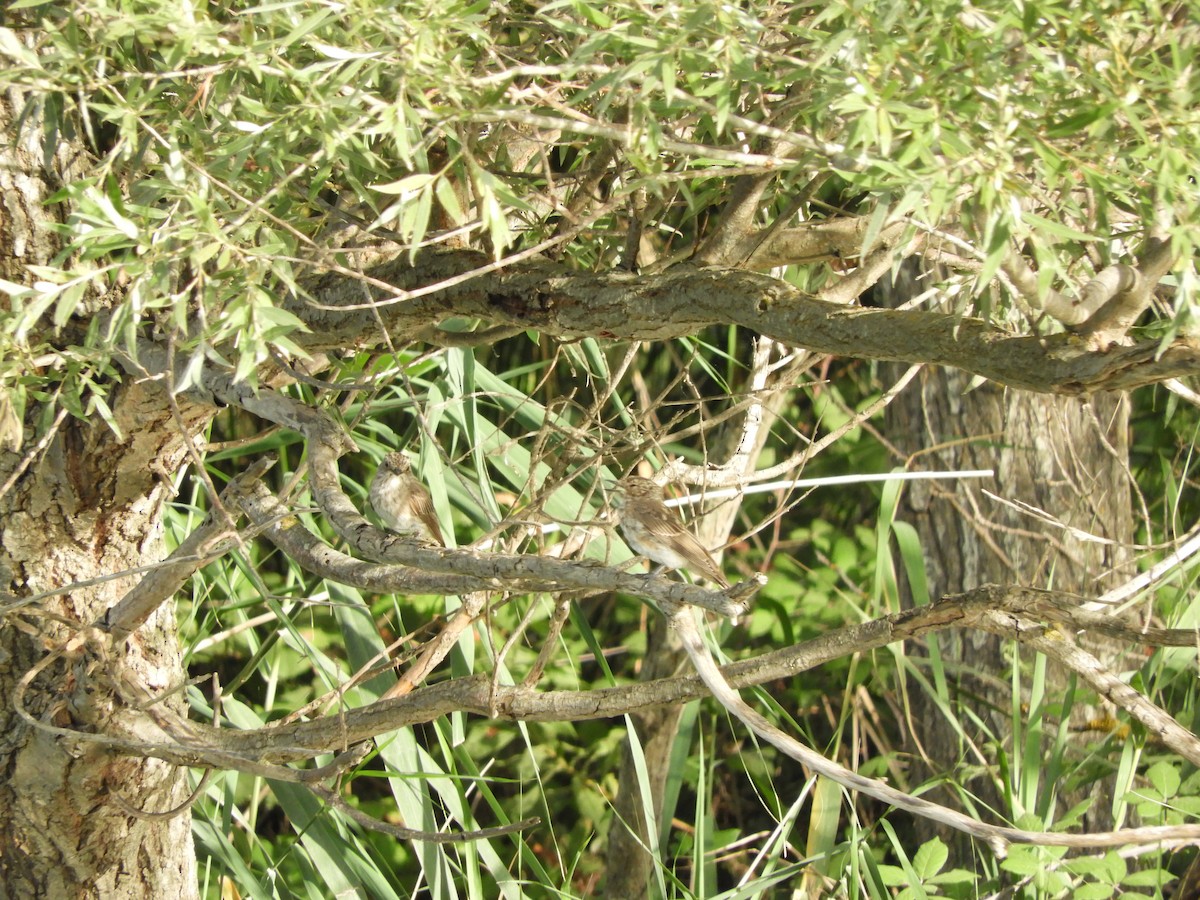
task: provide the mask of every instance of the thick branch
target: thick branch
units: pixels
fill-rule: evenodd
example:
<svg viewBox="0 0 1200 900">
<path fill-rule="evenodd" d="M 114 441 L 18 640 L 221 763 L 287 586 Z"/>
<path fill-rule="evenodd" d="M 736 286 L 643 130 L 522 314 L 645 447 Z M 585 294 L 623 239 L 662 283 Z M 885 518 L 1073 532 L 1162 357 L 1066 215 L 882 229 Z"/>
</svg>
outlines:
<svg viewBox="0 0 1200 900">
<path fill-rule="evenodd" d="M 747 234 L 753 231 L 753 221 L 765 190 L 774 178 L 773 174 L 743 175 L 734 180 L 734 188 L 719 221 L 696 253 L 695 258 L 698 263 L 705 265 L 719 264 L 731 265 L 748 255 L 741 250 Z"/>
<path fill-rule="evenodd" d="M 1036 392 L 1075 395 L 1127 389 L 1200 372 L 1200 345 L 1182 337 L 1161 351 L 1155 340 L 1098 352 L 1071 335 L 1015 336 L 981 320 L 928 311 L 854 308 L 819 301 L 774 278 L 748 271 L 679 266 L 661 275 L 584 274 L 542 262 L 470 274 L 487 262 L 477 254 L 464 251 L 423 256 L 414 267 L 399 259 L 373 270 L 373 277 L 397 285 L 398 300 L 377 310 L 395 340 L 427 333 L 428 323 L 458 315 L 535 329 L 564 338 L 589 335 L 632 340 L 658 340 L 693 334 L 709 325 L 736 324 L 793 346 L 842 356 L 956 367 L 1001 384 Z M 314 332 L 299 339 L 310 350 L 375 345 L 380 339 L 375 313 L 362 303 L 363 291 L 332 280 L 314 292 L 328 308 L 315 308 L 292 301 L 291 309 L 307 321 Z"/>
<path fill-rule="evenodd" d="M 1093 337 L 1093 341 L 1104 347 L 1110 341 L 1122 339 L 1151 301 L 1154 288 L 1174 263 L 1169 240 L 1152 237 L 1147 240 L 1139 256 L 1137 269 L 1123 266 L 1112 267 L 1101 272 L 1094 281 L 1084 288 L 1084 295 L 1093 294 L 1093 302 L 1103 301 L 1096 312 L 1079 332 Z M 1114 268 L 1118 270 L 1116 277 L 1109 275 Z"/>
<path fill-rule="evenodd" d="M 400 728 L 427 722 L 456 711 L 518 721 L 575 721 L 617 717 L 665 704 L 686 702 L 708 695 L 702 680 L 692 674 L 626 686 L 578 691 L 539 691 L 523 686 L 496 685 L 485 675 L 420 687 L 405 697 L 348 711 L 333 717 L 269 727 L 251 732 L 214 731 L 211 738 L 231 752 L 276 760 L 290 759 L 296 748 L 307 747 L 314 753 Z M 738 689 L 794 676 L 829 661 L 950 628 L 997 627 L 989 617 L 1001 609 L 1040 621 L 1071 622 L 1063 594 L 1012 587 L 985 586 L 967 594 L 951 596 L 932 604 L 844 628 L 796 646 L 780 649 L 724 666 L 721 671 L 731 686 Z M 1188 630 L 1146 637 L 1131 631 L 1126 636 L 1147 643 L 1194 644 L 1194 634 Z M 1019 639 L 1040 634 L 1037 629 L 1013 634 Z"/>
<path fill-rule="evenodd" d="M 306 571 L 317 576 L 373 593 L 458 594 L 499 587 L 495 580 L 428 572 L 403 565 L 370 562 L 354 558 L 335 550 L 304 527 L 264 485 L 256 484 L 239 499 L 239 505 L 253 523 L 263 526 L 263 535 Z M 509 589 L 524 590 L 523 586 Z"/>
<path fill-rule="evenodd" d="M 1003 267 L 1010 280 L 1026 301 L 1035 309 L 1043 309 L 1047 314 L 1081 335 L 1091 336 L 1093 346 L 1104 347 L 1116 340 L 1122 339 L 1152 299 L 1154 288 L 1174 263 L 1169 242 L 1152 236 L 1146 242 L 1139 255 L 1137 267 L 1120 264 L 1101 269 L 1080 291 L 1077 298 L 1052 289 L 1045 297 L 1040 296 L 1036 276 L 1024 258 L 1015 253 L 1005 260 Z"/>
<path fill-rule="evenodd" d="M 462 712 L 516 721 L 576 721 L 617 717 L 669 703 L 687 702 L 707 695 L 707 689 L 697 676 L 678 676 L 628 686 L 576 691 L 539 691 L 529 686 L 494 684 L 489 676 L 475 676 L 419 687 L 403 697 L 304 722 L 282 722 L 248 732 L 210 728 L 158 709 L 156 722 L 137 710 L 128 711 L 145 724 L 127 730 L 146 736 L 143 744 L 99 734 L 77 734 L 66 729 L 55 729 L 59 736 L 104 743 L 126 752 L 152 756 L 185 765 L 221 765 L 236 759 L 233 769 L 248 761 L 278 763 L 301 759 L 411 725 L 426 723 L 448 714 Z M 949 627 L 968 626 L 996 606 L 996 599 L 988 595 L 979 598 L 959 597 L 845 628 L 809 642 L 728 665 L 722 671 L 731 684 L 739 688 L 787 677 L 854 652 L 860 652 Z M 164 740 L 165 731 L 187 737 L 176 746 Z M 219 752 L 203 763 L 205 746 Z"/>
<path fill-rule="evenodd" d="M 784 265 L 805 264 L 835 259 L 848 260 L 859 257 L 863 252 L 863 240 L 869 227 L 870 216 L 859 216 L 813 221 L 800 226 L 780 230 L 756 247 L 748 260 L 747 267 L 760 271 Z M 909 226 L 905 220 L 886 225 L 877 235 L 873 248 L 866 248 L 868 253 L 877 246 L 892 247 L 897 243 Z M 747 244 L 753 242 L 758 235 L 746 237 Z"/>
</svg>

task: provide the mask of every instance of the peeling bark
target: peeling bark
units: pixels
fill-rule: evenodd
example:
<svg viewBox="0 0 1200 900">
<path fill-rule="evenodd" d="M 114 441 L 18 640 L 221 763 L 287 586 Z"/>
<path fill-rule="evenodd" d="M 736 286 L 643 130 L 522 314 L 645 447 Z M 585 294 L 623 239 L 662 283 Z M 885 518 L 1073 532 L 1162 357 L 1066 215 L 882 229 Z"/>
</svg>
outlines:
<svg viewBox="0 0 1200 900">
<path fill-rule="evenodd" d="M 108 399 L 123 435 L 119 437 L 98 418 L 94 425 L 66 417 L 40 453 L 34 413 L 26 418 L 20 452 L 0 450 L 0 484 L 29 463 L 0 502 L 0 589 L 19 599 L 61 590 L 9 615 L 0 631 L 0 868 L 0 897 L 192 897 L 197 891 L 189 815 L 160 820 L 136 817 L 125 807 L 157 813 L 179 805 L 188 792 L 186 770 L 160 761 L 116 755 L 96 745 L 76 743 L 60 730 L 91 732 L 110 729 L 118 679 L 131 679 L 153 693 L 179 685 L 182 668 L 173 606 L 162 606 L 138 632 L 102 658 L 85 651 L 60 652 L 136 582 L 131 576 L 87 584 L 102 576 L 113 576 L 161 557 L 161 513 L 170 491 L 169 475 L 183 462 L 183 444 L 161 391 L 152 385 L 114 385 Z M 0 228 L 0 267 L 12 281 L 27 282 L 29 264 L 47 264 L 56 250 L 44 201 L 62 176 L 64 161 L 84 156 L 79 147 L 64 147 L 49 161 L 39 152 L 41 135 L 31 130 L 0 148 L 5 227 Z M 12 116 L 21 110 L 21 98 L 10 93 L 0 100 L 0 126 L 12 138 Z M 208 413 L 193 409 L 185 426 L 195 429 Z M 179 715 L 185 712 L 178 696 L 166 703 Z"/>
<path fill-rule="evenodd" d="M 6 775 L 0 782 L 0 894 L 8 896 L 81 897 L 188 897 L 196 890 L 189 817 L 186 813 L 163 821 L 138 818 L 125 811 L 115 795 L 134 808 L 156 813 L 177 806 L 188 793 L 186 770 L 158 761 L 124 757 L 32 726 L 13 709 L 18 699 L 28 714 L 48 726 L 88 732 L 117 730 L 109 716 L 118 705 L 114 681 L 128 678 L 154 694 L 176 687 L 183 673 L 173 605 L 161 606 L 145 625 L 104 658 L 74 653 L 51 661 L 23 692 L 18 686 L 23 676 L 62 648 L 132 587 L 136 579 L 123 576 L 89 587 L 70 587 L 161 559 L 161 513 L 170 485 L 150 471 L 152 462 L 177 468 L 182 457 L 175 429 L 160 415 L 157 428 L 140 430 L 141 439 L 119 442 L 105 426 L 69 422 L 47 452 L 0 502 L 0 517 L 4 522 L 0 562 L 11 574 L 7 589 L 20 598 L 66 587 L 66 592 L 37 602 L 7 620 L 13 626 L 0 631 L 0 695 L 9 699 L 0 710 L 0 755 Z M 135 387 L 115 407 L 147 411 Z M 7 475 L 18 456 L 7 452 L 0 464 L 0 474 Z M 179 715 L 186 713 L 178 696 L 166 704 Z"/>
</svg>

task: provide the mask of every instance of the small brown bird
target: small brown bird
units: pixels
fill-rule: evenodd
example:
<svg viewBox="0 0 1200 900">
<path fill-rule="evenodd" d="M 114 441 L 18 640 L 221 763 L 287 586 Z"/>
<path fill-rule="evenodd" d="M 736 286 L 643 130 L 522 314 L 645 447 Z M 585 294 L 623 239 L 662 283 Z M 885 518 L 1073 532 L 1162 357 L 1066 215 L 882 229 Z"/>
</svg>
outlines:
<svg viewBox="0 0 1200 900">
<path fill-rule="evenodd" d="M 414 536 L 445 547 L 429 491 L 411 472 L 410 462 L 402 452 L 392 452 L 385 455 L 372 480 L 369 490 L 370 503 L 386 528 L 399 534 Z"/>
<path fill-rule="evenodd" d="M 684 525 L 679 516 L 664 504 L 662 490 L 651 480 L 636 476 L 628 476 L 617 485 L 616 505 L 620 512 L 619 526 L 629 546 L 637 552 L 654 562 L 673 569 L 687 568 L 724 588 L 729 588 L 730 584 L 709 552 Z"/>
</svg>

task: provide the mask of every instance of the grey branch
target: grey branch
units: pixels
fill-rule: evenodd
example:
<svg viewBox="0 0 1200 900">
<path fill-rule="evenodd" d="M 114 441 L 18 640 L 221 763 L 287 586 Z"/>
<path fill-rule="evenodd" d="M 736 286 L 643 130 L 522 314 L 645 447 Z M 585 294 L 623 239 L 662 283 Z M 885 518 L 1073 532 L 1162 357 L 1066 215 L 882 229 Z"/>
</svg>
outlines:
<svg viewBox="0 0 1200 900">
<path fill-rule="evenodd" d="M 396 259 L 371 271 L 372 278 L 396 285 L 394 297 L 379 296 L 375 310 L 362 303 L 362 286 L 332 279 L 313 290 L 323 303 L 320 308 L 292 299 L 288 308 L 307 322 L 313 332 L 295 337 L 309 351 L 376 345 L 380 318 L 394 340 L 428 334 L 429 323 L 460 315 L 536 330 L 565 339 L 587 334 L 627 340 L 661 340 L 689 335 L 714 324 L 736 324 L 789 345 L 842 356 L 956 367 L 1001 384 L 1041 393 L 1081 395 L 1097 391 L 1127 389 L 1200 372 L 1200 345 L 1181 336 L 1163 349 L 1155 340 L 1100 351 L 1070 335 L 1018 336 L 978 319 L 923 310 L 895 310 L 853 307 L 821 301 L 767 275 L 736 269 L 677 266 L 662 274 L 583 273 L 542 261 L 490 269 L 486 258 L 469 251 L 448 251 L 420 256 L 414 265 Z M 1156 253 L 1142 278 L 1151 285 L 1164 262 Z"/>
<path fill-rule="evenodd" d="M 787 735 L 742 701 L 733 687 L 786 676 L 849 652 L 859 652 L 899 639 L 950 627 L 977 627 L 1004 634 L 1057 657 L 1193 761 L 1200 759 L 1200 743 L 1165 713 L 1058 638 L 1047 633 L 1072 623 L 1077 598 L 1024 588 L 986 586 L 975 591 L 838 632 L 817 641 L 718 669 L 697 631 L 693 611 L 678 603 L 663 604 L 672 626 L 679 632 L 699 677 L 662 679 L 648 684 L 586 692 L 537 692 L 528 687 L 494 685 L 485 675 L 419 688 L 404 697 L 325 718 L 240 732 L 200 726 L 161 708 L 145 711 L 137 702 L 118 712 L 125 737 L 68 730 L 38 722 L 36 726 L 70 741 L 99 744 L 133 755 L 150 756 L 185 765 L 227 768 L 310 785 L 342 772 L 362 757 L 363 745 L 351 747 L 326 767 L 298 770 L 279 763 L 311 757 L 381 733 L 458 711 L 497 715 L 506 719 L 556 721 L 617 716 L 648 706 L 712 694 L 756 734 L 816 772 L 848 788 L 978 837 L 1002 857 L 1013 842 L 1087 848 L 1168 841 L 1200 841 L 1200 825 L 1168 826 L 1082 834 L 1034 832 L 988 824 L 865 777 L 826 758 Z M 1170 632 L 1153 636 L 1182 643 L 1195 635 Z M 1039 621 L 1052 621 L 1049 630 Z"/>
<path fill-rule="evenodd" d="M 981 621 L 981 627 L 1006 637 L 1020 637 L 1021 642 L 1055 660 L 1079 675 L 1101 695 L 1128 713 L 1172 750 L 1195 765 L 1200 765 L 1200 740 L 1170 715 L 1106 669 L 1096 657 L 1064 637 L 1058 629 L 1040 627 L 1037 623 L 1003 612 L 992 612 Z"/>
<path fill-rule="evenodd" d="M 244 538 L 240 535 L 229 535 L 229 529 L 211 513 L 187 537 L 169 557 L 143 577 L 141 581 L 104 615 L 98 625 L 101 630 L 110 632 L 117 641 L 124 639 L 141 625 L 161 605 L 171 599 L 193 573 L 208 563 L 222 556 L 241 543 Z M 264 458 L 239 476 L 222 492 L 221 501 L 226 505 L 264 474 L 272 463 Z"/>
<path fill-rule="evenodd" d="M 487 676 L 470 677 L 417 688 L 404 697 L 342 712 L 338 716 L 281 724 L 244 732 L 204 728 L 184 720 L 172 731 L 189 734 L 191 747 L 209 744 L 237 757 L 279 762 L 309 756 L 396 729 L 427 722 L 456 711 L 518 721 L 577 721 L 616 717 L 665 704 L 686 702 L 708 695 L 706 685 L 695 675 L 666 678 L 636 685 L 576 691 L 539 691 L 521 685 L 493 685 Z M 847 627 L 799 645 L 773 651 L 721 667 L 722 677 L 735 689 L 791 677 L 835 659 L 951 628 L 980 628 L 991 631 L 999 626 L 987 618 L 997 611 L 1013 613 L 1031 621 L 1070 622 L 1068 608 L 1079 600 L 1060 593 L 1005 586 L 986 586 L 966 594 L 944 598 L 935 603 Z M 1142 643 L 1194 644 L 1194 633 L 1186 630 L 1147 635 L 1133 628 L 1125 633 Z M 1017 640 L 1041 636 L 1045 630 L 1032 627 L 1005 633 Z"/>
<path fill-rule="evenodd" d="M 1122 339 L 1151 301 L 1155 287 L 1174 263 L 1169 240 L 1153 237 L 1147 239 L 1139 256 L 1137 268 L 1118 266 L 1103 270 L 1082 291 L 1088 302 L 1098 305 L 1096 311 L 1078 331 L 1082 334 L 1091 337 L 1094 344 L 1103 348 L 1113 341 Z"/>
<path fill-rule="evenodd" d="M 898 790 L 879 780 L 866 777 L 826 758 L 782 731 L 743 701 L 722 675 L 700 633 L 692 610 L 680 606 L 668 611 L 669 624 L 679 636 L 697 672 L 716 699 L 758 736 L 818 774 L 852 791 L 858 791 L 890 805 L 958 830 L 986 842 L 999 857 L 1004 857 L 1012 843 L 1076 847 L 1120 846 L 1177 839 L 1200 840 L 1200 826 L 1173 826 L 1129 829 L 1113 832 L 1074 834 L 1054 832 L 1036 832 L 984 823 L 957 811 Z"/>
<path fill-rule="evenodd" d="M 1093 345 L 1103 348 L 1124 337 L 1152 299 L 1154 288 L 1173 264 L 1169 241 L 1150 236 L 1146 241 L 1139 256 L 1137 267 L 1119 264 L 1101 269 L 1080 291 L 1077 298 L 1053 289 L 1044 298 L 1039 296 L 1036 276 L 1022 256 L 1014 254 L 1004 261 L 1003 270 L 1024 299 L 1035 309 L 1040 309 L 1078 334 L 1092 337 Z"/>
<path fill-rule="evenodd" d="M 468 585 L 473 589 L 562 591 L 567 590 L 618 591 L 659 602 L 680 602 L 701 606 L 730 618 L 746 613 L 745 593 L 730 595 L 654 575 L 631 575 L 609 567 L 537 556 L 478 555 L 472 552 L 430 549 L 376 528 L 359 511 L 341 488 L 338 463 L 341 456 L 357 447 L 330 415 L 270 388 L 234 382 L 230 376 L 207 365 L 200 371 L 200 385 L 188 391 L 194 401 L 238 406 L 266 420 L 296 430 L 307 442 L 309 482 L 314 498 L 333 528 L 360 557 L 383 563 L 398 564 L 471 581 L 454 580 L 442 583 L 453 593 Z M 346 557 L 328 552 L 317 555 L 309 543 L 308 561 L 317 566 L 343 570 L 347 577 L 389 578 L 402 585 L 410 576 L 350 566 Z M 147 341 L 139 347 L 140 363 L 151 371 L 168 371 L 165 350 Z M 247 490 L 247 508 L 265 509 L 261 490 Z M 271 532 L 281 539 L 299 536 L 285 528 Z M 267 526 L 271 517 L 264 513 L 254 521 Z"/>
<path fill-rule="evenodd" d="M 374 593 L 458 594 L 495 588 L 499 585 L 495 580 L 441 573 L 431 573 L 396 564 L 368 562 L 340 553 L 311 533 L 261 482 L 239 497 L 238 505 L 251 521 L 262 526 L 264 536 L 304 569 L 312 574 Z"/>
</svg>

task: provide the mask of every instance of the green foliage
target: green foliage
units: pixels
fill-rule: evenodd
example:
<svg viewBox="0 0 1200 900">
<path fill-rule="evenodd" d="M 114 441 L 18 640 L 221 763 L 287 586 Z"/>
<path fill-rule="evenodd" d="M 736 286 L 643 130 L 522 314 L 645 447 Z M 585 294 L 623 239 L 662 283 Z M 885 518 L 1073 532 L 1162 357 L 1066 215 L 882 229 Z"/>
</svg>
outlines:
<svg viewBox="0 0 1200 900">
<path fill-rule="evenodd" d="M 961 897 L 970 895 L 975 879 L 973 873 L 960 869 L 944 871 L 949 855 L 948 847 L 937 837 L 920 846 L 909 861 L 902 843 L 891 833 L 894 848 L 905 865 L 900 866 L 880 865 L 878 870 L 886 885 L 893 888 L 902 888 L 895 896 L 900 900 L 912 900 L 934 896 Z"/>
<path fill-rule="evenodd" d="M 407 795 L 404 822 L 423 827 L 478 827 L 540 814 L 547 823 L 522 838 L 496 839 L 474 848 L 423 849 L 339 824 L 354 840 L 336 868 L 322 861 L 321 836 L 245 777 L 211 783 L 198 810 L 198 844 L 214 885 L 227 876 L 250 894 L 266 869 L 294 859 L 286 878 L 321 884 L 324 892 L 349 883 L 372 896 L 388 894 L 369 884 L 427 884 L 430 891 L 501 896 L 516 882 L 527 896 L 589 896 L 605 871 L 604 838 L 612 824 L 613 768 L 626 733 L 606 722 L 530 723 L 516 729 L 472 718 L 447 720 L 396 736 L 348 782 L 348 797 L 364 810 L 383 817 Z M 1017 848 L 1003 867 L 970 874 L 948 865 L 937 842 L 915 849 L 871 805 L 849 808 L 837 789 L 816 806 L 805 776 L 767 747 L 749 744 L 715 707 L 703 703 L 682 732 L 671 775 L 678 787 L 659 834 L 665 896 L 736 896 L 729 861 L 758 866 L 764 892 L 802 877 L 779 852 L 806 839 L 823 876 L 849 896 L 883 895 L 898 887 L 911 896 L 970 897 L 1016 878 L 1030 896 L 1111 895 L 1169 882 L 1169 872 L 1138 867 L 1119 874 L 1036 848 Z M 489 509 L 509 523 L 559 507 L 568 522 L 597 516 L 601 499 L 585 490 L 597 460 L 567 435 L 605 435 L 609 447 L 628 447 L 620 430 L 630 409 L 597 415 L 587 392 L 553 404 L 555 382 L 584 364 L 596 378 L 609 368 L 563 354 L 535 363 L 523 336 L 496 348 L 491 359 L 524 356 L 524 365 L 499 370 L 462 351 L 373 361 L 374 367 L 393 367 L 378 390 L 343 408 L 367 459 L 344 461 L 345 488 L 360 504 L 377 454 L 397 444 L 423 448 L 415 457 L 462 544 L 490 526 Z M 257 719 L 275 719 L 346 680 L 387 638 L 415 632 L 445 607 L 439 597 L 366 597 L 311 578 L 279 554 L 262 554 L 211 567 L 195 579 L 187 635 L 201 648 L 192 659 L 193 676 L 219 673 L 226 691 L 253 706 Z M 737 539 L 778 512 L 774 500 L 746 498 L 728 566 L 746 572 L 769 565 L 771 578 L 748 621 L 718 638 L 733 658 L 786 646 L 886 611 L 876 591 L 884 544 L 898 540 L 889 514 L 874 527 L 863 517 L 891 507 L 880 491 L 816 490 L 773 531 Z M 902 706 L 895 678 L 904 670 L 911 690 L 935 691 L 936 673 L 912 667 L 907 657 L 878 651 L 869 661 L 846 657 L 753 696 L 756 707 L 831 756 L 844 754 L 847 737 L 871 726 L 856 698 L 867 696 Z M 1001 756 L 1012 818 L 1038 828 L 1056 828 L 1052 804 L 1056 783 L 1093 777 L 1063 728 L 1072 698 L 1041 698 L 1043 665 L 1014 667 L 1012 722 L 1018 744 Z M 642 609 L 632 601 L 598 598 L 582 603 L 539 687 L 569 690 L 630 682 L 642 657 Z M 495 605 L 457 662 L 434 675 L 436 681 L 463 670 L 494 671 L 494 653 L 532 611 L 530 628 L 503 659 L 503 671 L 520 677 L 541 647 L 552 604 L 535 596 Z M 736 369 L 719 373 L 682 343 L 645 352 L 638 377 L 666 388 L 659 412 L 679 420 L 643 422 L 659 433 L 681 429 L 696 416 L 676 367 L 684 360 L 692 386 L 703 388 L 716 374 L 736 385 Z M 1164 759 L 1150 766 L 1128 799 L 1142 822 L 1177 821 L 1192 809 L 1199 790 Z M 214 478 L 274 449 L 285 461 L 278 484 L 287 483 L 298 463 L 294 436 L 280 432 L 209 457 Z M 767 459 L 795 441 L 791 422 L 815 422 L 814 403 L 800 390 L 769 438 Z M 861 439 L 839 442 L 809 468 L 844 470 L 861 452 Z M 885 744 L 857 765 L 864 774 L 889 777 L 903 755 Z M 826 422 L 846 426 L 845 410 L 859 406 L 854 378 L 843 378 L 837 415 L 822 399 Z M 247 437 L 245 417 L 229 416 L 210 439 Z M 551 534 L 505 545 L 515 552 L 541 552 L 558 539 Z M 857 821 L 861 815 L 896 831 L 886 844 Z M 364 360 L 349 358 L 335 380 L 360 379 Z M 368 681 L 347 699 L 362 703 L 383 688 Z M 737 837 L 762 832 L 758 861 Z M 599 383 L 593 389 L 628 396 L 632 385 Z M 691 447 L 667 441 L 655 453 L 684 455 Z M 620 548 L 595 541 L 586 551 L 600 558 Z M 194 716 L 205 720 L 213 713 L 195 692 Z M 413 424 L 413 404 L 424 412 L 425 425 Z M 195 523 L 181 516 L 178 536 Z M 266 608 L 270 620 L 252 622 Z M 870 381 L 856 385 L 868 397 Z"/>
<path fill-rule="evenodd" d="M 686 247 L 728 193 L 730 177 L 766 164 L 779 172 L 770 194 L 785 199 L 816 172 L 832 166 L 839 178 L 814 214 L 850 211 L 869 217 L 864 253 L 886 219 L 912 214 L 923 228 L 961 230 L 981 248 L 977 290 L 985 288 L 1011 246 L 1025 246 L 1035 256 L 1041 287 L 1076 282 L 1135 238 L 1138 225 L 1169 214 L 1167 233 L 1180 260 L 1192 258 L 1197 203 L 1196 23 L 1151 3 L 1042 3 L 1037 6 L 925 4 L 909 9 L 833 2 L 808 15 L 765 0 L 742 8 L 714 2 L 671 5 L 552 3 L 536 7 L 474 3 L 190 5 L 83 0 L 67 16 L 55 4 L 14 4 L 13 24 L 46 22 L 31 50 L 9 32 L 0 47 L 8 62 L 0 82 L 25 88 L 46 117 L 47 141 L 81 123 L 96 156 L 87 176 L 65 185 L 54 200 L 67 210 L 58 262 L 27 284 L 9 282 L 0 383 L 12 392 L 34 357 L 48 352 L 84 368 L 69 395 L 87 395 L 110 354 L 153 326 L 174 331 L 178 352 L 229 363 L 239 378 L 250 378 L 272 350 L 296 358 L 299 321 L 277 307 L 331 261 L 354 267 L 353 257 L 324 252 L 344 209 L 414 252 L 450 229 L 465 228 L 497 253 L 553 237 L 563 201 L 555 180 L 580 177 L 615 147 L 612 192 L 570 244 L 570 257 L 585 265 L 611 265 L 619 240 L 619 211 L 645 194 L 647 229 Z M 105 327 L 64 349 L 54 335 L 117 284 L 125 293 Z M 1188 309 L 1194 275 L 1184 264 L 1176 309 Z M 764 152 L 774 139 L 793 147 L 785 163 Z M 58 370 L 36 383 L 61 383 Z"/>
</svg>

